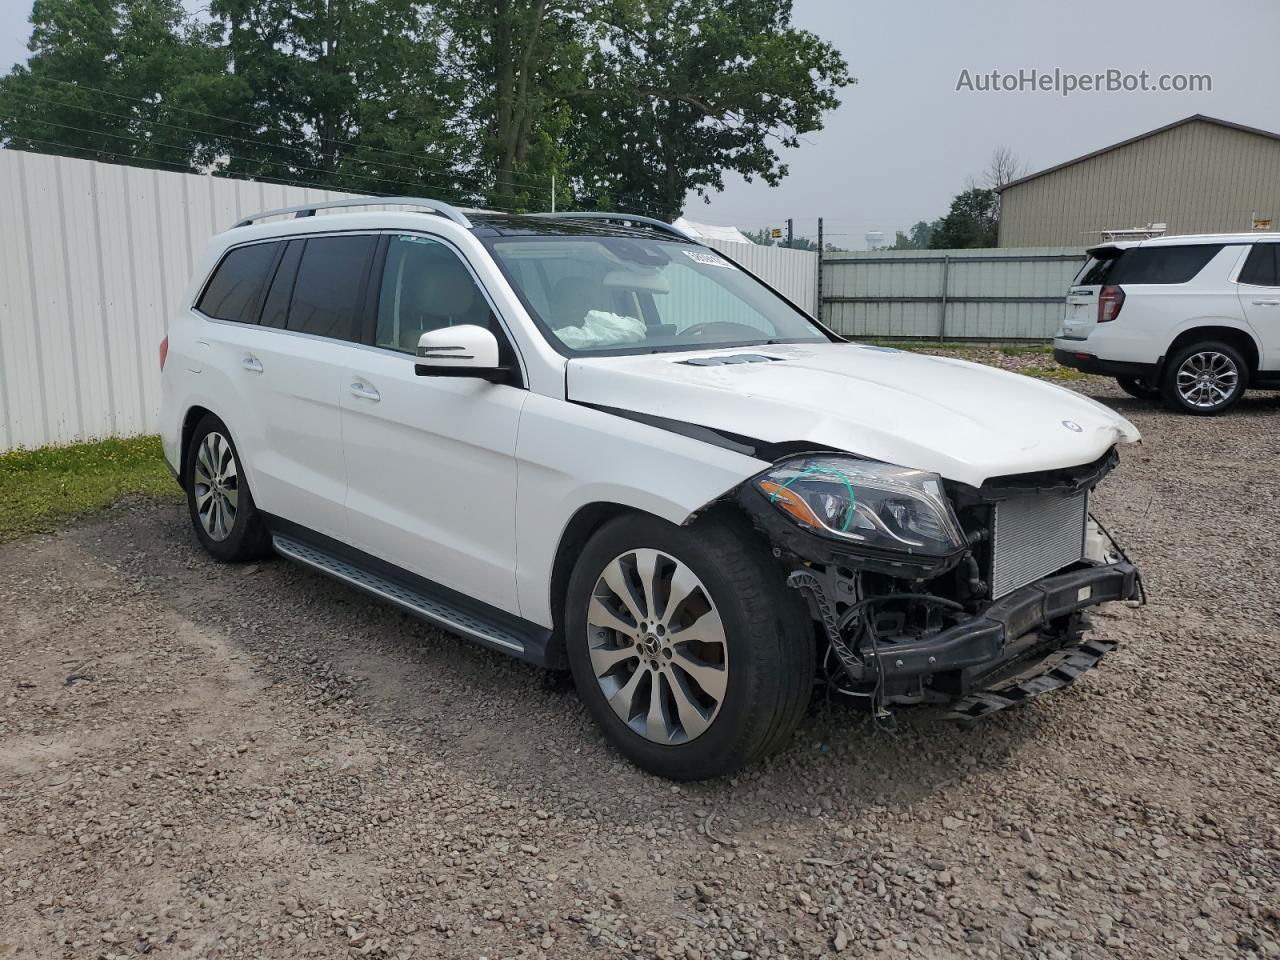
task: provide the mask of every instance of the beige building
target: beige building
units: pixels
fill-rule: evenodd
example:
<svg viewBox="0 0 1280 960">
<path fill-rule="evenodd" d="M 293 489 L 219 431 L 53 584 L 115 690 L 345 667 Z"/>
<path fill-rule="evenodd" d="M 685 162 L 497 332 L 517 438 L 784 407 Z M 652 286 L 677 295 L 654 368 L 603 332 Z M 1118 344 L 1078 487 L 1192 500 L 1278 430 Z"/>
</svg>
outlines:
<svg viewBox="0 0 1280 960">
<path fill-rule="evenodd" d="M 1000 247 L 1081 246 L 1100 241 L 1102 231 L 1165 223 L 1169 234 L 1248 231 L 1255 228 L 1255 220 L 1273 222 L 1257 224 L 1264 229 L 1280 229 L 1280 135 L 1201 115 L 1195 115 L 1011 182 L 1001 189 Z"/>
</svg>

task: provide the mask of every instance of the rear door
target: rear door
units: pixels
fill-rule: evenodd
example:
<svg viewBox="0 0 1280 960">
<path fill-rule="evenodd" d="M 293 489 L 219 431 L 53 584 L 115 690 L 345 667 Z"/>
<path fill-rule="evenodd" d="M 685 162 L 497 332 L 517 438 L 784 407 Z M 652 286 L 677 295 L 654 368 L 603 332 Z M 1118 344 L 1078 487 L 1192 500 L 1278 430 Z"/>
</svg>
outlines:
<svg viewBox="0 0 1280 960">
<path fill-rule="evenodd" d="M 376 235 L 344 234 L 293 239 L 282 253 L 262 309 L 259 340 L 240 358 L 245 378 L 255 383 L 255 411 L 262 438 L 254 458 L 254 492 L 259 508 L 335 539 L 347 539 L 345 500 L 347 476 L 342 444 L 342 399 L 346 390 L 345 371 L 361 348 L 357 344 L 363 323 L 369 271 L 377 241 Z"/>
<path fill-rule="evenodd" d="M 1240 271 L 1238 278 L 1238 291 L 1242 309 L 1248 323 L 1262 346 L 1262 358 L 1260 369 L 1268 371 L 1280 371 L 1280 241 L 1255 243 Z"/>
</svg>

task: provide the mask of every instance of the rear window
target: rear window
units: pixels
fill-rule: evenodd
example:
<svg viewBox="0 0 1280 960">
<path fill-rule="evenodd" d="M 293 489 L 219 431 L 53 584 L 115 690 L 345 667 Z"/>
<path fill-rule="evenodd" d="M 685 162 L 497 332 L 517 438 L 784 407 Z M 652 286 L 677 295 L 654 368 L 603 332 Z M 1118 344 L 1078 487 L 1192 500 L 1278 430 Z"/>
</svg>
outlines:
<svg viewBox="0 0 1280 960">
<path fill-rule="evenodd" d="M 1263 286 L 1280 286 L 1280 243 L 1264 243 L 1254 245 L 1239 276 L 1239 283 Z"/>
<path fill-rule="evenodd" d="M 257 323 L 257 307 L 279 244 L 275 243 L 261 243 L 234 249 L 228 252 L 216 269 L 197 305 L 198 309 L 207 316 L 223 320 L 250 323 Z"/>
<path fill-rule="evenodd" d="M 1222 248 L 1223 244 L 1195 244 L 1193 245 L 1141 247 L 1122 250 L 1120 256 L 1111 261 L 1101 280 L 1094 282 L 1114 285 L 1131 284 L 1178 284 L 1191 281 Z"/>
</svg>

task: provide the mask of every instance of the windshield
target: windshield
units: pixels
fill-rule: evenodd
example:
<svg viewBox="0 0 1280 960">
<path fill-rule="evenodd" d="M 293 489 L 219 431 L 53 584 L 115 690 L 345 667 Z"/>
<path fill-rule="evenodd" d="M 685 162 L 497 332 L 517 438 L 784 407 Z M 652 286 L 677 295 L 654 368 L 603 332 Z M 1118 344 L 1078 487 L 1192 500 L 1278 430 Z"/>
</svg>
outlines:
<svg viewBox="0 0 1280 960">
<path fill-rule="evenodd" d="M 733 345 L 755 345 L 773 342 L 824 342 L 828 339 L 811 320 L 757 280 L 711 249 L 685 243 L 639 238 L 603 236 L 534 236 L 495 238 L 486 241 L 495 258 L 553 344 L 565 352 L 635 353 Z"/>
</svg>

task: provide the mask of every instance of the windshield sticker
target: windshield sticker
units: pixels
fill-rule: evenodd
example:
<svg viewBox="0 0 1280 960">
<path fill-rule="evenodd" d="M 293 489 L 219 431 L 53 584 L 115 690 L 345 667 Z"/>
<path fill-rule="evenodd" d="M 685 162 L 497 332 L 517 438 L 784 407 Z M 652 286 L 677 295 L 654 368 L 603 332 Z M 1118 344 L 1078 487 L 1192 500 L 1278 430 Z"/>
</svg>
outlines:
<svg viewBox="0 0 1280 960">
<path fill-rule="evenodd" d="M 710 266 L 731 267 L 731 263 L 713 252 L 704 250 L 684 250 L 684 254 L 692 260 L 697 263 Z"/>
</svg>

